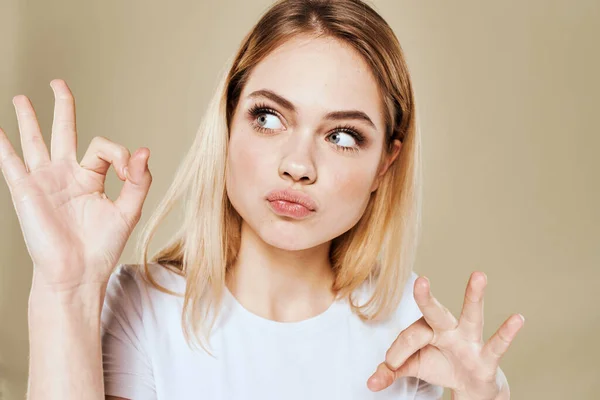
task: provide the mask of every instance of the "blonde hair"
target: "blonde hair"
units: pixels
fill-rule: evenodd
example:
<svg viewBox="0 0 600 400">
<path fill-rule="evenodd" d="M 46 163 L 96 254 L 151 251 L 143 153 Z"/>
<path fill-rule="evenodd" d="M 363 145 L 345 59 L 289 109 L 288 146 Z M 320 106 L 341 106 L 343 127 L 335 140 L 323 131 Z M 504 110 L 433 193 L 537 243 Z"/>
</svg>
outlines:
<svg viewBox="0 0 600 400">
<path fill-rule="evenodd" d="M 173 183 L 142 231 L 137 250 L 144 269 L 144 278 L 158 290 L 180 296 L 154 281 L 148 267 L 148 247 L 161 222 L 177 202 L 183 199 L 185 218 L 181 227 L 170 242 L 149 260 L 186 277 L 182 321 L 184 335 L 188 344 L 197 343 L 208 352 L 206 348 L 224 296 L 226 271 L 235 261 L 240 244 L 241 219 L 226 195 L 225 176 L 230 124 L 242 91 L 254 67 L 271 52 L 285 41 L 299 34 L 334 38 L 348 45 L 360 54 L 370 67 L 380 90 L 385 115 L 386 137 L 383 152 L 391 153 L 394 138 L 402 142 L 401 152 L 386 172 L 360 220 L 350 230 L 332 240 L 330 256 L 335 276 L 333 287 L 339 297 L 347 297 L 353 310 L 364 321 L 388 317 L 397 307 L 402 297 L 404 286 L 411 274 L 420 232 L 421 178 L 420 139 L 416 124 L 414 97 L 408 70 L 401 47 L 391 28 L 370 6 L 359 0 L 281 0 L 274 3 L 245 37 L 235 57 L 228 62 L 200 125 L 191 148 L 178 168 Z M 354 303 L 352 292 L 365 281 L 372 285 L 372 295 L 366 303 L 359 305 Z"/>
</svg>

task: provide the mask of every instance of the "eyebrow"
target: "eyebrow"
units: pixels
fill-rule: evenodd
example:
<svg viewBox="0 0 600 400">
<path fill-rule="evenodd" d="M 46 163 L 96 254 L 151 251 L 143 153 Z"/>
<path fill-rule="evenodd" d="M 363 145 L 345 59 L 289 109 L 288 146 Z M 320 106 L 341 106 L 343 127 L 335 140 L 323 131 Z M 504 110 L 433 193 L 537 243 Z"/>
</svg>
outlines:
<svg viewBox="0 0 600 400">
<path fill-rule="evenodd" d="M 325 115 L 325 119 L 334 120 L 339 120 L 352 119 L 366 121 L 372 128 L 376 129 L 375 125 L 365 112 L 358 110 L 342 110 L 340 111 L 336 111 L 330 112 Z M 296 114 L 297 110 L 293 103 L 272 91 L 267 89 L 261 89 L 253 92 L 248 95 L 248 98 L 265 97 L 277 103 L 281 106 Z"/>
</svg>

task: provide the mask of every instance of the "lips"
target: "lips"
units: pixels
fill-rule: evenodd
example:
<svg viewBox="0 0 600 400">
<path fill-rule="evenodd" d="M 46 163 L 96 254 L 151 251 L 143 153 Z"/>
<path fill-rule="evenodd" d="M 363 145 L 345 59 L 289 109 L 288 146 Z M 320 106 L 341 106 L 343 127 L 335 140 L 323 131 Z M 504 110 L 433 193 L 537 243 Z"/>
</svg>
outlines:
<svg viewBox="0 0 600 400">
<path fill-rule="evenodd" d="M 271 209 L 277 214 L 281 216 L 294 218 L 295 219 L 302 219 L 307 217 L 313 212 L 304 206 L 300 204 L 283 200 L 275 200 L 268 203 Z"/>
<path fill-rule="evenodd" d="M 315 211 L 317 208 L 315 201 L 308 195 L 302 192 L 288 189 L 283 190 L 275 190 L 271 192 L 267 195 L 267 200 L 271 202 L 277 202 L 282 205 L 285 204 L 281 202 L 285 202 L 290 203 L 287 205 L 293 206 L 294 204 L 303 206 L 310 211 Z"/>
</svg>

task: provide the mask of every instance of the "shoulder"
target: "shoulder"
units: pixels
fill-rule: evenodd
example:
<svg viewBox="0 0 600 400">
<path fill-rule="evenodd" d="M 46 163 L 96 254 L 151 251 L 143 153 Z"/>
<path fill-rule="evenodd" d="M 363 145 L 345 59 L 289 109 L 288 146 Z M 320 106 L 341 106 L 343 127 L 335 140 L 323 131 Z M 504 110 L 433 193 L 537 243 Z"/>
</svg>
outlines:
<svg viewBox="0 0 600 400">
<path fill-rule="evenodd" d="M 105 329 L 116 330 L 128 328 L 137 331 L 145 329 L 153 329 L 162 321 L 169 320 L 179 317 L 183 306 L 183 295 L 185 291 L 185 278 L 172 270 L 156 263 L 148 263 L 148 269 L 151 279 L 167 291 L 161 290 L 153 285 L 147 278 L 143 265 L 139 264 L 119 264 L 113 271 L 109 279 L 102 308 L 102 322 Z M 176 296 L 172 294 L 166 291 L 176 292 Z"/>
<path fill-rule="evenodd" d="M 115 268 L 110 276 L 107 286 L 104 303 L 104 307 L 114 312 L 144 314 L 149 310 L 167 310 L 169 304 L 178 307 L 185 292 L 185 278 L 173 270 L 160 264 L 154 263 L 148 263 L 148 272 L 151 278 L 149 279 L 142 264 L 120 264 Z M 165 290 L 161 290 L 153 284 L 151 280 Z M 170 294 L 168 290 L 177 294 L 177 295 Z"/>
<path fill-rule="evenodd" d="M 109 279 L 108 289 L 125 288 L 132 290 L 140 290 L 147 291 L 153 286 L 150 282 L 147 274 L 142 264 L 119 264 L 113 271 Z M 178 291 L 185 288 L 185 278 L 173 268 L 171 267 L 156 263 L 148 263 L 148 272 L 152 280 L 169 290 Z"/>
<path fill-rule="evenodd" d="M 384 326 L 391 325 L 396 329 L 400 328 L 404 329 L 420 318 L 422 314 L 414 298 L 414 284 L 419 275 L 415 271 L 410 271 L 402 289 L 402 295 L 395 309 L 389 314 L 385 320 L 380 320 Z M 365 281 L 355 290 L 354 297 L 358 300 L 357 304 L 364 304 L 373 296 L 375 288 L 375 282 Z"/>
</svg>

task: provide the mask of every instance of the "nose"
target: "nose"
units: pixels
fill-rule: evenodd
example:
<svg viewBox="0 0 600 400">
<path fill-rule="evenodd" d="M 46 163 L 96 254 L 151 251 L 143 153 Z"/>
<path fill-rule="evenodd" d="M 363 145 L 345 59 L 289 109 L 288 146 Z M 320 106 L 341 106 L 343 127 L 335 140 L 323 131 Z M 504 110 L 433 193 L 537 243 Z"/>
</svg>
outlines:
<svg viewBox="0 0 600 400">
<path fill-rule="evenodd" d="M 279 167 L 279 175 L 284 179 L 293 179 L 294 183 L 298 181 L 304 184 L 311 184 L 315 182 L 317 177 L 316 169 L 314 161 L 313 139 L 312 134 L 301 135 L 300 132 L 293 132 L 286 144 L 282 158 Z"/>
</svg>

